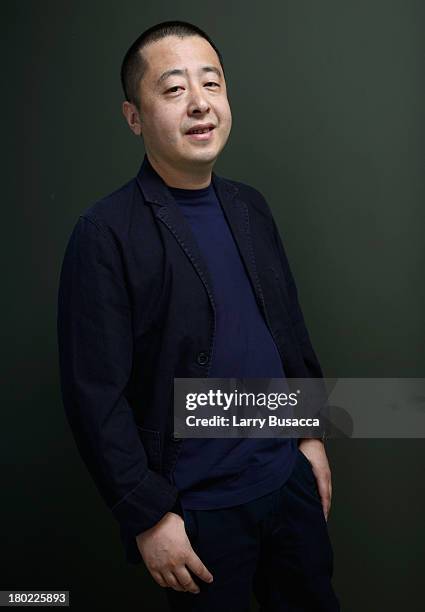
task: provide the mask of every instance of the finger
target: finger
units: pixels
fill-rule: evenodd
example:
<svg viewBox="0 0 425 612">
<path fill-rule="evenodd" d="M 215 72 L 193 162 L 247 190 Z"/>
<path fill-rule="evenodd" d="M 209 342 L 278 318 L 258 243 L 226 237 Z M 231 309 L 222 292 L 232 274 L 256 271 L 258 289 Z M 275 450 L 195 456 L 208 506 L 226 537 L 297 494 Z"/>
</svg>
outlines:
<svg viewBox="0 0 425 612">
<path fill-rule="evenodd" d="M 200 590 L 198 586 L 194 581 L 187 569 L 184 567 L 174 570 L 174 572 L 179 584 L 183 589 L 183 590 L 195 593 L 199 593 Z"/>
<path fill-rule="evenodd" d="M 330 514 L 331 504 L 331 494 L 329 494 L 329 499 L 326 508 L 326 512 L 325 517 L 326 515 L 326 520 L 328 520 L 329 512 Z"/>
<path fill-rule="evenodd" d="M 325 475 L 321 475 L 318 477 L 316 477 L 317 486 L 319 493 L 320 496 L 323 502 L 325 502 L 325 500 L 328 504 L 330 501 L 330 483 L 329 479 L 330 478 Z"/>
<path fill-rule="evenodd" d="M 213 582 L 213 576 L 202 562 L 201 560 L 192 549 L 192 550 L 187 556 L 186 560 L 186 564 L 189 568 L 192 571 L 200 578 L 206 582 Z"/>
<path fill-rule="evenodd" d="M 316 478 L 318 491 L 322 505 L 323 513 L 327 519 L 328 510 L 330 506 L 330 502 L 331 500 L 330 495 L 329 482 L 328 478 L 324 477 Z"/>
<path fill-rule="evenodd" d="M 332 483 L 330 478 L 329 483 L 329 502 L 327 512 L 327 514 L 329 514 L 331 506 L 332 500 Z"/>
<path fill-rule="evenodd" d="M 155 581 L 162 587 L 166 587 L 168 586 L 166 582 L 162 576 L 160 572 L 156 571 L 151 571 L 151 574 Z"/>
<path fill-rule="evenodd" d="M 182 591 L 184 590 L 179 584 L 176 577 L 175 576 L 172 572 L 168 571 L 163 571 L 162 574 L 163 577 L 168 586 L 172 588 L 177 591 Z"/>
</svg>

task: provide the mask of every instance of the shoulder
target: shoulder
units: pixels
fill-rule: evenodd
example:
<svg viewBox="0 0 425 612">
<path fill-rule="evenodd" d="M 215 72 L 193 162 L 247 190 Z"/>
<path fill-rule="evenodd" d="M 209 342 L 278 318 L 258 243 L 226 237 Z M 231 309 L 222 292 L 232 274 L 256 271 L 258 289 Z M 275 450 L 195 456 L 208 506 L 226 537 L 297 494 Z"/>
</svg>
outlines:
<svg viewBox="0 0 425 612">
<path fill-rule="evenodd" d="M 82 239 L 101 245 L 105 244 L 105 237 L 109 243 L 113 243 L 120 252 L 124 252 L 129 246 L 136 232 L 140 238 L 140 231 L 146 232 L 150 222 L 148 207 L 144 205 L 144 201 L 142 193 L 138 186 L 137 179 L 134 177 L 113 191 L 89 204 L 80 210 L 74 224 L 74 233 Z"/>
<path fill-rule="evenodd" d="M 131 209 L 135 201 L 141 198 L 137 185 L 136 180 L 133 178 L 110 193 L 93 202 L 80 212 L 80 217 L 86 218 L 97 225 L 111 228 L 118 227 L 123 223 L 125 219 L 131 215 Z"/>
</svg>

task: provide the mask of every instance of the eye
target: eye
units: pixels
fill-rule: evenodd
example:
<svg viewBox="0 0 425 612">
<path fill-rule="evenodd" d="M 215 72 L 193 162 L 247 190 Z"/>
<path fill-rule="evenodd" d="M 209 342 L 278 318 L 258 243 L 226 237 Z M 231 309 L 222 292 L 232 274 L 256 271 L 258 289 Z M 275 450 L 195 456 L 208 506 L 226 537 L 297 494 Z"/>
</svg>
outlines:
<svg viewBox="0 0 425 612">
<path fill-rule="evenodd" d="M 172 87 L 165 92 L 166 93 L 172 92 L 172 93 L 181 86 L 174 86 Z"/>
<path fill-rule="evenodd" d="M 165 91 L 166 95 L 168 93 L 177 93 L 177 91 L 179 88 L 183 89 L 183 87 L 181 86 L 175 85 L 177 86 L 174 86 Z M 214 82 L 209 82 L 204 85 L 206 86 L 211 86 L 220 87 L 220 85 L 218 83 Z"/>
</svg>

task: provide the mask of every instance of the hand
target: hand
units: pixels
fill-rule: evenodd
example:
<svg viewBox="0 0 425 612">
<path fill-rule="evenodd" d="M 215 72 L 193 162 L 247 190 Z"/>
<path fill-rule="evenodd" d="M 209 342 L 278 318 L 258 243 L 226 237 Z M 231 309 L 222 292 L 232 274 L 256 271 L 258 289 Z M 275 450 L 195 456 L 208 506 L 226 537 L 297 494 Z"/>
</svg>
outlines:
<svg viewBox="0 0 425 612">
<path fill-rule="evenodd" d="M 186 533 L 183 518 L 174 512 L 167 512 L 158 523 L 151 528 L 139 534 L 136 538 L 138 548 L 147 568 L 156 582 L 163 587 L 170 587 L 177 591 L 188 591 L 194 593 L 199 593 L 200 589 L 191 576 L 186 566 L 204 581 L 211 582 L 214 578 L 193 550 Z"/>
<path fill-rule="evenodd" d="M 311 464 L 313 472 L 316 478 L 318 489 L 322 504 L 324 514 L 327 522 L 331 504 L 332 490 L 331 473 L 323 442 L 317 439 L 303 438 L 299 444 L 299 450 L 304 453 Z"/>
</svg>

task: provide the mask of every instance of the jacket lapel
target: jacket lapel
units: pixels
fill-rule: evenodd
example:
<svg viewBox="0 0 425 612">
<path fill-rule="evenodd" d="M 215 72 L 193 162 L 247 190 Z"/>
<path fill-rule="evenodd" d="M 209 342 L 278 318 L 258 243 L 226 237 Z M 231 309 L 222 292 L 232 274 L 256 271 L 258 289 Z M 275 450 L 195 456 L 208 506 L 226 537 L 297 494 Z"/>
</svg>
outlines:
<svg viewBox="0 0 425 612">
<path fill-rule="evenodd" d="M 174 236 L 178 242 L 194 267 L 204 285 L 207 292 L 213 309 L 215 310 L 215 304 L 212 289 L 212 285 L 208 269 L 203 259 L 193 233 L 182 212 L 176 203 L 174 202 L 162 207 L 155 212 L 157 218 L 163 222 Z"/>
<path fill-rule="evenodd" d="M 247 205 L 238 195 L 238 188 L 213 173 L 213 182 L 227 221 L 230 227 L 249 278 L 257 301 L 260 309 L 264 310 L 263 295 L 257 271 L 256 261 L 253 247 L 250 224 L 249 213 Z"/>
<path fill-rule="evenodd" d="M 137 177 L 137 181 L 147 203 L 154 206 L 154 214 L 169 230 L 178 242 L 195 269 L 204 285 L 214 311 L 215 306 L 210 275 L 190 226 L 187 221 L 164 181 L 153 168 L 145 154 L 143 162 Z M 231 182 L 224 179 L 212 172 L 212 181 L 219 200 L 239 251 L 260 308 L 264 311 L 263 297 L 257 271 L 250 229 L 248 207 L 238 195 L 238 187 Z"/>
</svg>

